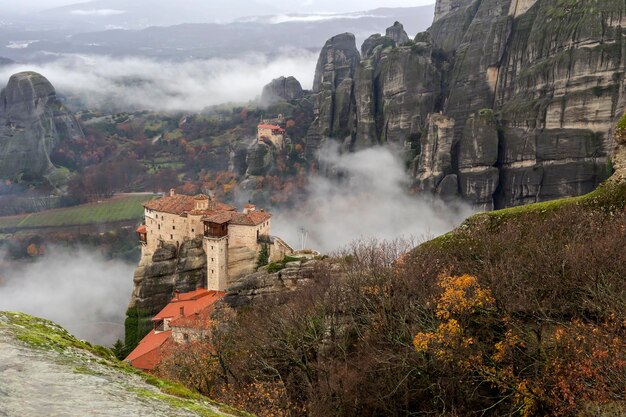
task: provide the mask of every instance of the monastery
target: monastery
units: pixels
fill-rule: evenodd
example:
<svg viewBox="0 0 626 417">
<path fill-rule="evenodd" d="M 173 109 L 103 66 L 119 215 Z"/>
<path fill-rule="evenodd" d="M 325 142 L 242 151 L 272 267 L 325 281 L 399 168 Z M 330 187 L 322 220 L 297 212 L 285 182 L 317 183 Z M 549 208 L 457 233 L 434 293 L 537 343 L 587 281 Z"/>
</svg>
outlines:
<svg viewBox="0 0 626 417">
<path fill-rule="evenodd" d="M 287 255 L 293 253 L 293 249 L 281 239 L 270 235 L 271 223 L 271 214 L 248 203 L 240 213 L 235 207 L 218 201 L 214 198 L 204 195 L 191 196 L 178 194 L 172 189 L 169 194 L 159 199 L 145 203 L 145 222 L 137 231 L 142 247 L 142 256 L 151 256 L 164 243 L 170 243 L 179 246 L 185 240 L 199 238 L 203 238 L 203 248 L 207 258 L 206 284 L 204 288 L 215 291 L 225 291 L 234 280 L 256 271 L 259 254 L 264 247 L 268 248 L 270 262 L 280 261 Z"/>
<path fill-rule="evenodd" d="M 257 139 L 258 143 L 266 143 L 272 145 L 278 149 L 282 149 L 284 147 L 285 131 L 284 129 L 277 125 L 271 124 L 259 124 L 257 128 Z"/>
</svg>

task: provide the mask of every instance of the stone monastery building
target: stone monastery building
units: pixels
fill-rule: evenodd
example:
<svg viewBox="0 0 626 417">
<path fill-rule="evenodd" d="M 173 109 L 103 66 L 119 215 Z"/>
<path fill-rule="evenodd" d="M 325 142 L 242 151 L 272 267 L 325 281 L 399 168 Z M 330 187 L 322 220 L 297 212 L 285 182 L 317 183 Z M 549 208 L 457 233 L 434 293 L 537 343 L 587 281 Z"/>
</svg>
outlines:
<svg viewBox="0 0 626 417">
<path fill-rule="evenodd" d="M 270 124 L 259 124 L 257 128 L 257 139 L 258 143 L 265 143 L 273 145 L 276 149 L 282 149 L 284 146 L 285 134 L 285 130 L 278 125 Z"/>
<path fill-rule="evenodd" d="M 201 238 L 203 242 L 203 248 L 207 258 L 207 281 L 203 288 L 214 291 L 225 291 L 233 281 L 245 275 L 255 272 L 259 254 L 264 245 L 268 247 L 270 262 L 278 261 L 294 251 L 282 239 L 270 236 L 271 214 L 250 204 L 246 205 L 241 213 L 236 208 L 205 195 L 192 196 L 177 194 L 171 189 L 169 194 L 159 199 L 145 203 L 145 224 L 136 230 L 142 245 L 142 256 L 151 256 L 164 243 L 179 245 L 186 240 Z"/>
</svg>

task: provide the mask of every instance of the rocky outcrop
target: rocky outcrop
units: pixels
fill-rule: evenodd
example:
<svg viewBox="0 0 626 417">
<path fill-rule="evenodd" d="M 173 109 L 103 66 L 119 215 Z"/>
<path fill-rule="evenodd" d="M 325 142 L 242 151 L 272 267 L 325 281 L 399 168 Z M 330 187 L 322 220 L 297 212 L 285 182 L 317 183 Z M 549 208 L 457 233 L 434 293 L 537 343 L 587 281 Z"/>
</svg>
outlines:
<svg viewBox="0 0 626 417">
<path fill-rule="evenodd" d="M 395 44 L 399 46 L 405 44 L 409 42 L 409 38 L 402 24 L 396 21 L 392 26 L 386 29 L 386 37 L 390 38 Z"/>
<path fill-rule="evenodd" d="M 274 297 L 301 288 L 306 285 L 314 282 L 317 273 L 322 267 L 327 272 L 339 276 L 340 271 L 324 261 L 307 260 L 286 263 L 283 269 L 274 273 L 269 272 L 267 267 L 259 269 L 259 271 L 246 276 L 236 281 L 229 289 L 228 293 L 223 299 L 225 304 L 233 308 L 240 308 L 249 305 L 266 297 Z"/>
<path fill-rule="evenodd" d="M 257 143 L 248 149 L 246 162 L 247 164 L 247 176 L 263 176 L 268 174 L 274 166 L 274 149 L 271 145 L 264 143 Z"/>
<path fill-rule="evenodd" d="M 131 371 L 103 347 L 97 347 L 77 339 L 56 323 L 19 313 L 0 312 L 0 415 L 28 417 L 43 416 L 93 416 L 126 417 L 143 416 L 164 417 L 169 416 L 192 417 L 204 416 L 229 417 L 242 414 L 229 407 L 219 405 L 177 386 L 176 393 L 165 388 L 173 385 L 139 373 Z"/>
<path fill-rule="evenodd" d="M 261 98 L 261 102 L 266 105 L 270 105 L 282 101 L 290 101 L 302 98 L 304 94 L 304 92 L 300 83 L 294 76 L 286 77 L 281 77 L 273 80 L 267 85 L 263 89 Z"/>
<path fill-rule="evenodd" d="M 311 126 L 306 151 L 308 155 L 314 155 L 324 137 L 349 138 L 354 130 L 354 77 L 360 58 L 354 35 L 349 33 L 345 33 L 334 37 L 327 41 L 321 52 L 316 68 L 313 87 L 316 118 Z"/>
<path fill-rule="evenodd" d="M 179 248 L 171 244 L 164 244 L 151 255 L 142 257 L 134 275 L 134 287 L 128 311 L 135 310 L 141 311 L 146 315 L 153 315 L 157 313 L 173 298 L 174 291 L 189 292 L 199 288 L 206 287 L 206 254 L 203 249 L 201 238 L 184 241 Z"/>
<path fill-rule="evenodd" d="M 56 144 L 63 140 L 83 137 L 82 131 L 76 120 L 64 107 L 58 98 L 52 84 L 42 75 L 32 72 L 14 74 L 0 94 L 0 178 L 17 179 L 40 179 L 52 171 L 53 167 L 49 157 Z"/>
<path fill-rule="evenodd" d="M 447 194 L 456 191 L 479 209 L 501 208 L 585 193 L 593 189 L 607 177 L 608 158 L 613 148 L 612 129 L 626 107 L 624 91 L 624 36 L 621 29 L 626 10 L 623 2 L 604 0 L 592 5 L 585 1 L 564 5 L 554 0 L 441 0 L 437 2 L 435 21 L 427 33 L 418 34 L 412 42 L 403 42 L 405 34 L 399 23 L 389 29 L 386 36 L 374 35 L 366 40 L 351 86 L 344 84 L 341 91 L 352 90 L 353 104 L 340 103 L 342 109 L 354 109 L 353 130 L 336 132 L 327 110 L 332 100 L 321 101 L 318 107 L 321 117 L 310 133 L 311 146 L 317 146 L 321 138 L 332 137 L 354 150 L 381 144 L 394 144 L 410 162 L 417 187 L 427 191 Z M 334 71 L 332 65 L 325 66 L 324 79 L 332 79 L 344 73 Z M 326 63 L 327 47 L 319 60 Z"/>
</svg>

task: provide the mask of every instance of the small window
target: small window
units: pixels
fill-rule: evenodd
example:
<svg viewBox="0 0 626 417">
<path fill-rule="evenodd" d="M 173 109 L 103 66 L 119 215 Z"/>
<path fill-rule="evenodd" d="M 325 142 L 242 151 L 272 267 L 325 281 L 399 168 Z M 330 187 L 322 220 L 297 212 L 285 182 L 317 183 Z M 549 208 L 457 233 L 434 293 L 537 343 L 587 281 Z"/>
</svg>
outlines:
<svg viewBox="0 0 626 417">
<path fill-rule="evenodd" d="M 211 246 L 211 250 L 215 249 L 214 248 L 214 246 Z"/>
<path fill-rule="evenodd" d="M 211 274 L 214 274 L 214 270 L 211 270 Z"/>
<path fill-rule="evenodd" d="M 160 223 L 158 226 L 158 230 L 160 230 Z"/>
<path fill-rule="evenodd" d="M 214 262 L 214 258 L 211 258 L 211 262 Z"/>
<path fill-rule="evenodd" d="M 194 233 L 195 233 L 195 229 L 192 228 L 191 232 Z"/>
<path fill-rule="evenodd" d="M 171 240 L 173 240 L 173 235 L 169 235 L 171 236 Z"/>
<path fill-rule="evenodd" d="M 185 333 L 183 333 L 183 338 L 185 342 L 188 342 L 189 340 L 189 334 Z"/>
<path fill-rule="evenodd" d="M 174 230 L 177 228 L 174 226 L 172 226 L 172 229 Z"/>
</svg>

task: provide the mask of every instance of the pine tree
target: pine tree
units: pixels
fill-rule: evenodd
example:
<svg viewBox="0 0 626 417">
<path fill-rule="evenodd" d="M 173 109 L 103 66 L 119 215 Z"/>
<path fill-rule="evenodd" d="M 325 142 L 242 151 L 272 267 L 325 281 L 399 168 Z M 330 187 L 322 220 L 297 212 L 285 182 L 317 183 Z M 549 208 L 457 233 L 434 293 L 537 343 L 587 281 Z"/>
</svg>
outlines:
<svg viewBox="0 0 626 417">
<path fill-rule="evenodd" d="M 263 244 L 259 253 L 257 261 L 257 268 L 259 268 L 263 266 L 268 265 L 269 261 L 269 249 L 267 245 L 268 244 Z"/>
</svg>

